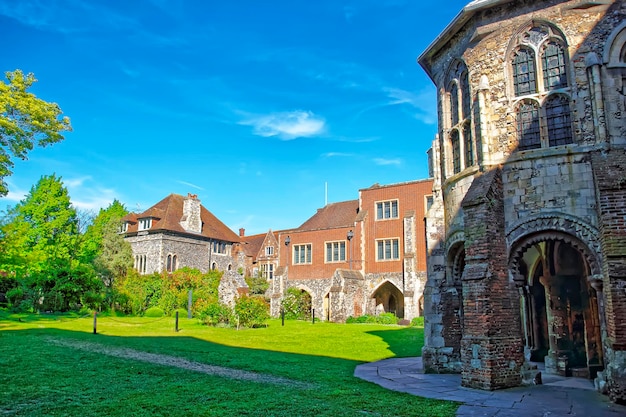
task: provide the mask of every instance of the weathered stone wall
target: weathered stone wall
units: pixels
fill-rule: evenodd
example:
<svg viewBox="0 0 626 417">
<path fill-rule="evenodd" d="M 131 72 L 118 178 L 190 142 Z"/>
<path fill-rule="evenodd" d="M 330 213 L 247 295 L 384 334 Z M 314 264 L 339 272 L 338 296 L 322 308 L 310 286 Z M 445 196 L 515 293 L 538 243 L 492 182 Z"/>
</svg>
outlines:
<svg viewBox="0 0 626 417">
<path fill-rule="evenodd" d="M 428 214 L 427 225 L 429 263 L 426 290 L 424 363 L 428 370 L 439 372 L 453 369 L 456 358 L 455 332 L 444 328 L 457 326 L 451 319 L 457 314 L 453 270 L 453 253 L 462 243 L 467 253 L 463 284 L 463 385 L 492 389 L 515 384 L 520 364 L 520 337 L 519 314 L 509 308 L 519 301 L 512 283 L 518 270 L 508 270 L 510 245 L 524 234 L 558 231 L 575 237 L 592 271 L 603 268 L 608 338 L 604 339 L 609 389 L 614 400 L 626 399 L 626 385 L 619 375 L 625 374 L 623 334 L 626 328 L 619 323 L 619 317 L 626 316 L 624 252 L 617 242 L 625 242 L 624 186 L 604 185 L 602 177 L 613 174 L 622 181 L 626 176 L 618 166 L 626 166 L 622 158 L 626 127 L 624 123 L 626 64 L 616 57 L 623 46 L 612 44 L 626 36 L 626 1 L 592 3 L 588 2 L 521 0 L 488 7 L 475 13 L 445 41 L 445 45 L 424 58 L 438 90 L 439 136 L 432 153 L 435 166 L 440 167 L 435 173 L 435 204 Z M 568 86 L 564 92 L 570 96 L 574 145 L 518 152 L 515 109 L 517 103 L 512 90 L 511 55 L 519 30 L 533 21 L 547 22 L 567 43 Z M 452 175 L 446 85 L 449 67 L 456 58 L 467 65 L 472 101 L 472 123 L 478 159 L 478 167 L 464 167 L 460 173 Z M 502 169 L 502 197 L 493 196 L 493 207 L 488 209 L 485 203 L 461 207 L 461 202 L 474 183 L 478 170 L 488 172 L 498 166 Z M 487 261 L 475 261 L 482 250 Z M 489 239 L 476 239 L 485 232 Z M 443 206 L 436 206 L 439 198 L 443 199 Z M 485 215 L 497 208 L 498 214 Z"/>
<path fill-rule="evenodd" d="M 165 270 L 167 255 L 177 255 L 177 268 L 187 267 L 199 269 L 203 272 L 208 272 L 214 262 L 218 270 L 223 271 L 233 269 L 234 261 L 231 256 L 224 254 L 209 253 L 209 242 L 204 240 L 190 238 L 182 236 L 161 233 L 151 234 L 141 234 L 141 232 L 136 236 L 127 237 L 126 239 L 131 245 L 133 256 L 138 255 L 146 255 L 147 264 L 145 273 L 150 274 L 156 272 L 161 272 Z M 227 245 L 227 253 L 230 252 L 230 245 Z"/>
</svg>

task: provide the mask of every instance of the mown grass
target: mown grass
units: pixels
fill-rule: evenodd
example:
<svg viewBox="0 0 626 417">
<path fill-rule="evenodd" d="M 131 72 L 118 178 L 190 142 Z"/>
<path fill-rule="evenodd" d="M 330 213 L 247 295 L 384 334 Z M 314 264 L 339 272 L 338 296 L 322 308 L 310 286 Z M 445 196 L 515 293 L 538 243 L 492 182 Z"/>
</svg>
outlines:
<svg viewBox="0 0 626 417">
<path fill-rule="evenodd" d="M 98 317 L 97 333 L 93 335 L 93 317 L 13 315 L 0 311 L 0 413 L 10 416 L 244 416 L 453 416 L 457 407 L 455 403 L 427 399 L 387 390 L 352 376 L 357 364 L 392 357 L 417 356 L 423 343 L 423 329 L 365 324 L 341 324 L 286 321 L 284 328 L 279 320 L 270 321 L 268 328 L 237 330 L 202 326 L 194 320 L 180 319 L 178 332 L 174 332 L 174 318 L 158 320 L 142 318 Z M 256 372 L 306 383 L 286 385 L 245 381 L 59 346 L 50 340 L 97 342 L 101 346 L 130 348 L 144 352 L 166 354 L 206 364 Z"/>
</svg>

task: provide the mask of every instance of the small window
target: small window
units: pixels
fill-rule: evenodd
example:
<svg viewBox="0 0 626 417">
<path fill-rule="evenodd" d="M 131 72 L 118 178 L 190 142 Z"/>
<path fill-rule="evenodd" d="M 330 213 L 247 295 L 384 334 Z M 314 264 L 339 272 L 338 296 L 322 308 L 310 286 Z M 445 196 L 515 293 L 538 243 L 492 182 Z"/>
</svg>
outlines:
<svg viewBox="0 0 626 417">
<path fill-rule="evenodd" d="M 308 264 L 312 263 L 312 244 L 305 244 L 303 245 L 294 245 L 293 250 L 293 264 Z"/>
<path fill-rule="evenodd" d="M 340 241 L 336 242 L 326 242 L 326 263 L 339 262 L 345 262 L 346 258 L 346 241 Z"/>
<path fill-rule="evenodd" d="M 128 222 L 124 221 L 126 222 L 122 222 L 119 227 L 119 233 L 124 233 L 128 231 Z"/>
<path fill-rule="evenodd" d="M 267 246 L 265 252 L 266 256 L 272 256 L 274 254 L 274 250 L 273 246 Z"/>
<path fill-rule="evenodd" d="M 262 277 L 266 279 L 266 280 L 270 280 L 273 279 L 274 267 L 274 265 L 270 263 L 271 264 L 261 264 L 261 271 Z"/>
<path fill-rule="evenodd" d="M 376 202 L 376 219 L 379 220 L 398 218 L 398 200 L 392 200 L 388 201 Z"/>
<path fill-rule="evenodd" d="M 426 196 L 425 197 L 425 207 L 426 211 L 430 210 L 430 209 L 434 203 L 434 199 L 433 195 L 428 195 Z"/>
<path fill-rule="evenodd" d="M 377 261 L 390 260 L 399 260 L 399 239 L 384 239 L 382 240 L 377 240 Z"/>
</svg>

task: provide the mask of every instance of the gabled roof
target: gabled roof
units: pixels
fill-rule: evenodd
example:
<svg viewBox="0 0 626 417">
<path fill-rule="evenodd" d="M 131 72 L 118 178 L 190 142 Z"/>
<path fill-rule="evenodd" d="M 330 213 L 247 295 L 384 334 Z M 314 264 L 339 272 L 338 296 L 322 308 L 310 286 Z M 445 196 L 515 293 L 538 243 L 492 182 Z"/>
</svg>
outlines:
<svg viewBox="0 0 626 417">
<path fill-rule="evenodd" d="M 187 231 L 181 226 L 180 222 L 183 215 L 183 208 L 184 196 L 177 194 L 171 194 L 142 213 L 130 213 L 122 219 L 130 223 L 128 227 L 127 233 L 137 232 L 137 227 L 136 223 L 138 219 L 147 218 L 153 218 L 152 225 L 148 231 L 160 230 L 179 233 L 183 234 L 198 235 L 208 238 L 230 242 L 239 242 L 241 238 L 223 223 L 219 219 L 203 206 L 200 204 L 200 215 L 202 223 L 202 230 L 199 234 Z"/>
<path fill-rule="evenodd" d="M 359 204 L 359 200 L 351 200 L 343 202 L 329 204 L 322 208 L 318 209 L 317 213 L 310 218 L 297 229 L 299 231 L 337 228 L 342 227 L 352 227 L 358 212 Z"/>
<path fill-rule="evenodd" d="M 267 233 L 260 234 L 240 237 L 242 243 L 241 247 L 245 254 L 250 257 L 256 259 L 259 252 L 267 236 Z"/>
</svg>

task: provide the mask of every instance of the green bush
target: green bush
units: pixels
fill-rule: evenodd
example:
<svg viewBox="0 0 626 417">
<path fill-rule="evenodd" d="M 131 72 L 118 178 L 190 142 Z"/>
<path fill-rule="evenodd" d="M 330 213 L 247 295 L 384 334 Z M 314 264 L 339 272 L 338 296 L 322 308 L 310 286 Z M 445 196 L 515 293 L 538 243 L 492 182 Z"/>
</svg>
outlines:
<svg viewBox="0 0 626 417">
<path fill-rule="evenodd" d="M 218 302 L 212 302 L 200 305 L 196 311 L 196 315 L 203 324 L 213 326 L 229 324 L 232 319 L 232 310 L 227 306 Z"/>
<path fill-rule="evenodd" d="M 260 297 L 243 295 L 236 300 L 235 309 L 235 313 L 238 318 L 238 325 L 245 327 L 260 327 L 264 325 L 269 318 L 269 305 Z"/>
<path fill-rule="evenodd" d="M 391 313 L 387 312 L 389 313 L 382 313 L 376 317 L 376 323 L 381 324 L 397 324 L 398 320 L 395 314 Z"/>
<path fill-rule="evenodd" d="M 12 306 L 19 306 L 19 305 L 25 297 L 24 290 L 22 287 L 16 287 L 6 292 L 6 296 L 9 302 Z"/>
<path fill-rule="evenodd" d="M 288 288 L 281 304 L 286 319 L 292 319 L 309 320 L 311 317 L 311 296 L 306 291 L 291 287 L 293 288 Z"/>
<path fill-rule="evenodd" d="M 355 318 L 351 316 L 347 318 L 346 323 L 354 323 L 361 324 L 366 323 L 389 324 L 397 324 L 398 320 L 396 316 L 392 313 L 382 313 L 378 316 L 363 315 Z"/>
<path fill-rule="evenodd" d="M 246 277 L 245 280 L 250 290 L 250 294 L 257 295 L 264 295 L 269 288 L 269 284 L 265 278 L 261 277 Z"/>
<path fill-rule="evenodd" d="M 414 327 L 424 327 L 424 317 L 422 316 L 420 317 L 416 317 L 411 320 L 411 326 Z"/>
<path fill-rule="evenodd" d="M 144 317 L 159 318 L 164 316 L 165 315 L 164 310 L 158 307 L 149 307 L 144 313 Z"/>
</svg>

